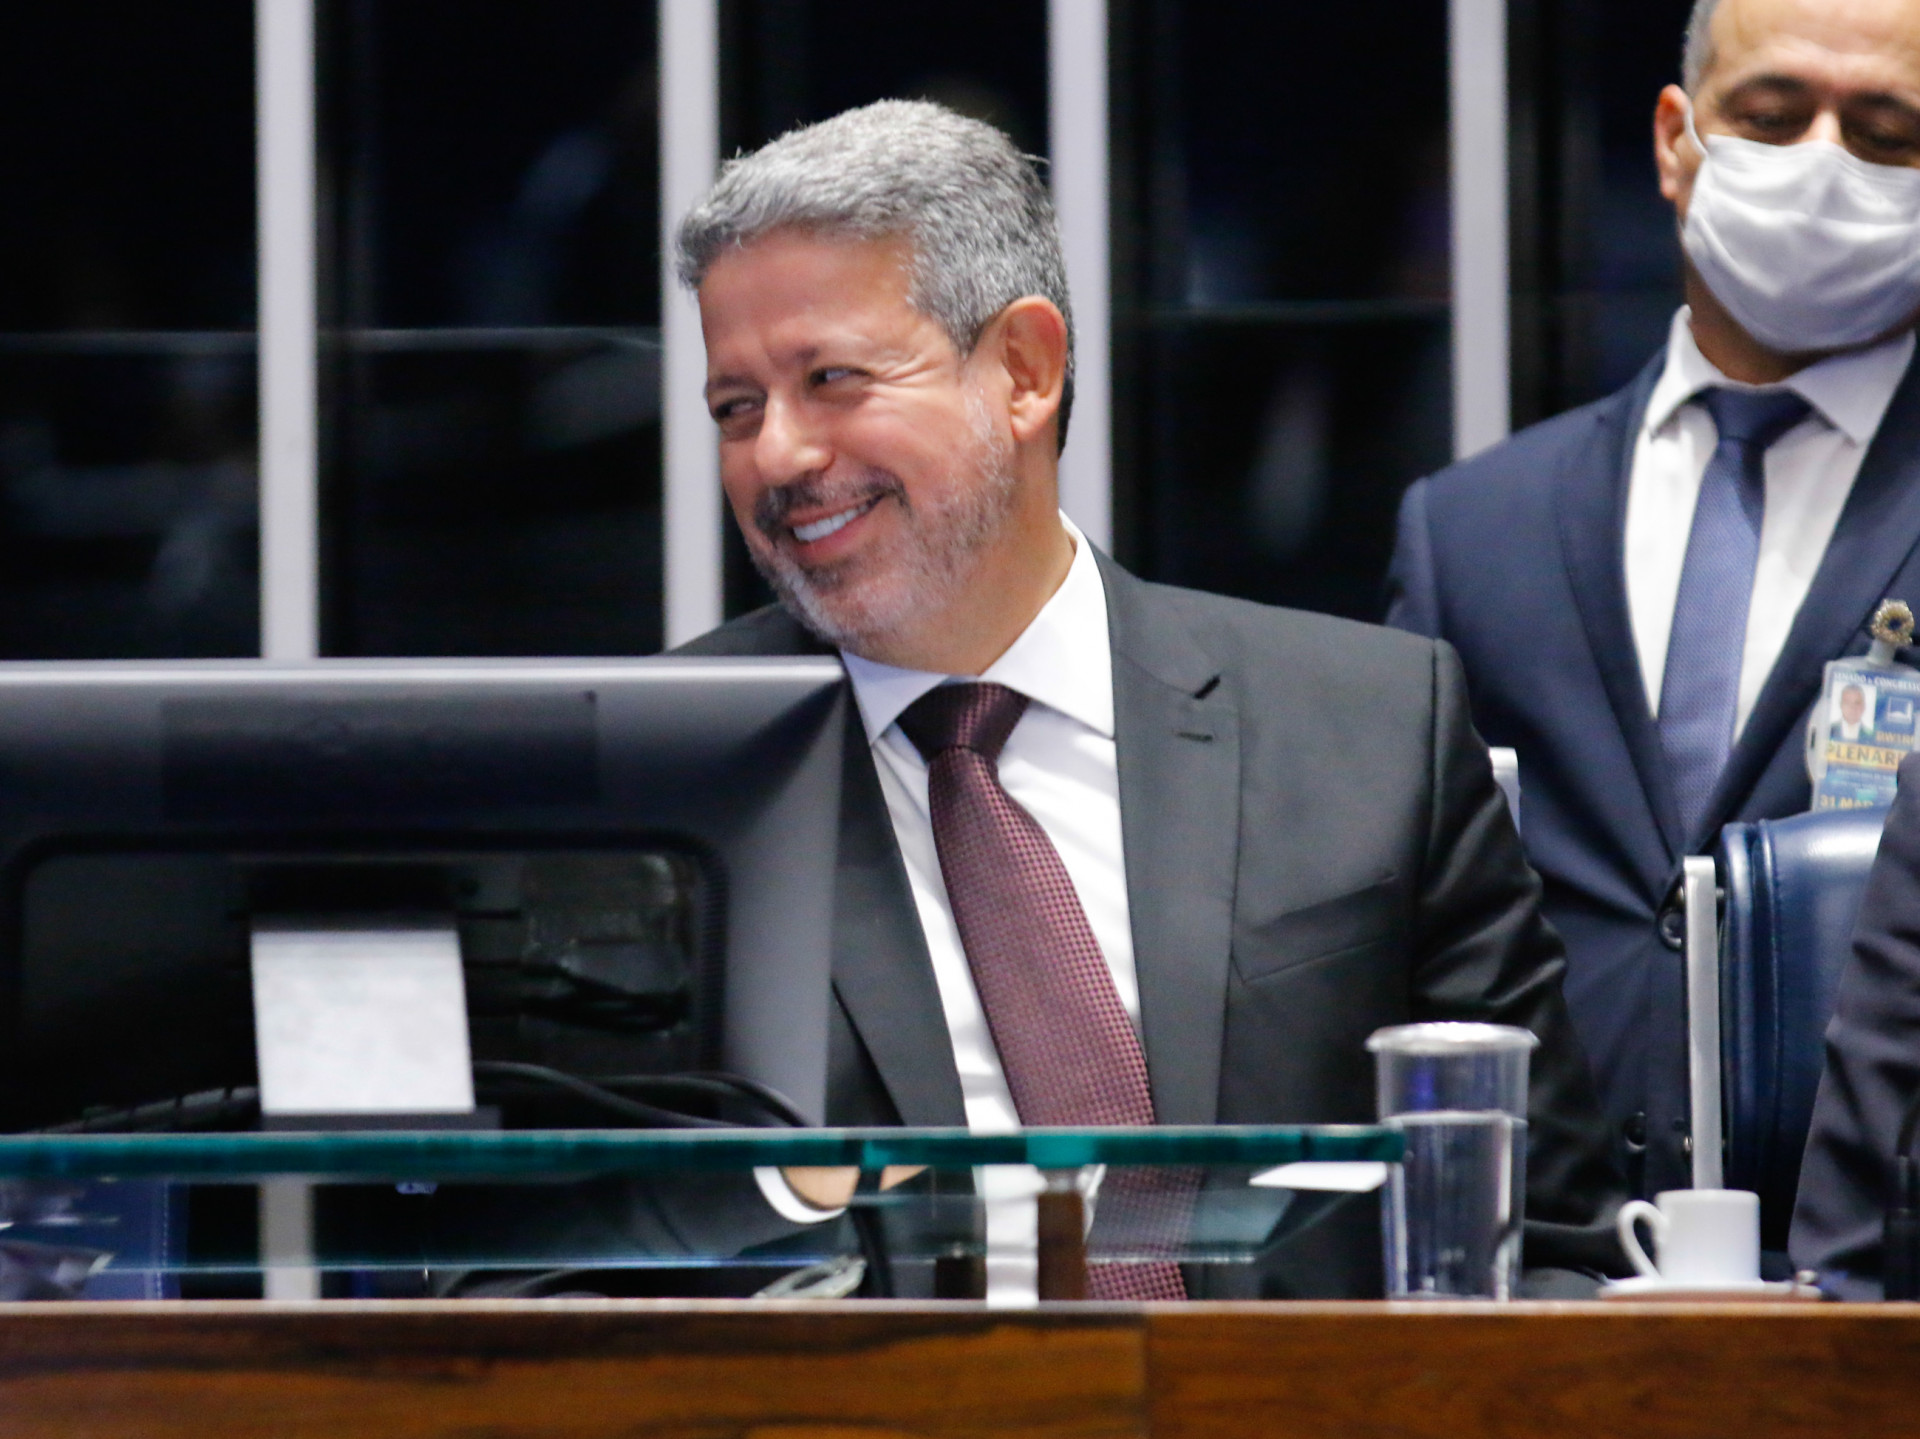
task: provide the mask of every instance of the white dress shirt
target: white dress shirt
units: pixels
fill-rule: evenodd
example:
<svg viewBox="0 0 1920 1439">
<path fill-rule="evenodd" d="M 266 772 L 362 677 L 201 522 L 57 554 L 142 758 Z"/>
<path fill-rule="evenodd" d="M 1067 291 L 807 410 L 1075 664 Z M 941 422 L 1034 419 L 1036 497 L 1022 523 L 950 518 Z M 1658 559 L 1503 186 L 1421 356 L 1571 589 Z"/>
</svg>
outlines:
<svg viewBox="0 0 1920 1439">
<path fill-rule="evenodd" d="M 1915 351 L 1912 331 L 1869 348 L 1837 355 L 1807 367 L 1775 387 L 1797 393 L 1811 405 L 1811 414 L 1769 447 L 1764 460 L 1765 502 L 1737 696 L 1734 735 L 1738 737 L 1782 649 L 1824 555 L 1867 449 Z M 1727 379 L 1700 351 L 1691 331 L 1689 310 L 1683 306 L 1673 319 L 1664 370 L 1652 390 L 1631 466 L 1624 531 L 1625 577 L 1632 630 L 1651 712 L 1658 715 L 1669 640 L 1697 496 L 1718 438 L 1713 420 L 1697 397 L 1708 387 L 1752 388 Z"/>
<path fill-rule="evenodd" d="M 1103 583 L 1086 538 L 1062 515 L 1075 549 L 1069 572 L 1057 591 L 1012 646 L 978 678 L 1014 689 L 1032 701 L 1001 750 L 998 775 L 1004 788 L 1041 826 L 1063 861 L 1128 1016 L 1139 1026 L 1139 1002 L 1124 865 L 1107 606 Z M 969 1130 L 1006 1133 L 1021 1126 L 959 934 L 939 864 L 930 815 L 927 764 L 896 722 L 900 714 L 929 690 L 958 677 L 900 669 L 843 653 L 929 951 L 960 1082 Z M 1036 1171 L 997 1166 L 976 1175 L 986 1217 L 988 1303 L 1035 1303 Z M 781 1212 L 795 1218 L 808 1214 L 765 1172 L 760 1185 Z"/>
</svg>

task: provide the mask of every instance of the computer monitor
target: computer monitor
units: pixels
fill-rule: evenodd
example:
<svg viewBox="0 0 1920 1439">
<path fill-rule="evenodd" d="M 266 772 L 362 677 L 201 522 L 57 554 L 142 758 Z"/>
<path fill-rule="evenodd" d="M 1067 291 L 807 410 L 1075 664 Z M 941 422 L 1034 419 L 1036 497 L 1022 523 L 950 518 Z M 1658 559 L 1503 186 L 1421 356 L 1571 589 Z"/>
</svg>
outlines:
<svg viewBox="0 0 1920 1439">
<path fill-rule="evenodd" d="M 442 917 L 458 926 L 476 1059 L 515 1059 L 591 1075 L 724 1067 L 779 1090 L 816 1123 L 824 1106 L 831 908 L 848 699 L 840 666 L 830 659 L 649 659 L 625 661 L 324 661 L 313 663 L 55 663 L 0 666 L 0 1128 L 20 1129 L 254 1080 L 249 955 L 256 922 Z"/>
</svg>

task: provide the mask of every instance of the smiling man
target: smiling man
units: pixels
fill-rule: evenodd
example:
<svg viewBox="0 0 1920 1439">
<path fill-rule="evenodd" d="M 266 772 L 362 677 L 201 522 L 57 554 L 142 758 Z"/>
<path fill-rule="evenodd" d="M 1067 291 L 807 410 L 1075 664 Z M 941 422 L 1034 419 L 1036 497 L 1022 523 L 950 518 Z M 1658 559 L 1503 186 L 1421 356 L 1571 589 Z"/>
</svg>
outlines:
<svg viewBox="0 0 1920 1439">
<path fill-rule="evenodd" d="M 1035 294 L 1010 303 L 986 324 L 963 359 L 939 321 L 912 304 L 915 253 L 898 234 L 836 244 L 793 225 L 714 259 L 699 284 L 709 354 L 708 402 L 720 431 L 723 483 L 756 562 L 787 606 L 813 633 L 869 660 L 945 673 L 978 674 L 1002 654 L 1065 579 L 1075 549 L 1053 503 L 1051 446 L 1064 378 L 1067 324 L 1059 304 Z"/>
<path fill-rule="evenodd" d="M 1374 1113 L 1367 1034 L 1405 1020 L 1457 1018 L 1521 1024 L 1542 1039 L 1533 1070 L 1528 1258 L 1533 1265 L 1617 1263 L 1605 1221 L 1619 1198 L 1591 1088 L 1559 994 L 1562 961 L 1446 646 L 1385 630 L 1145 584 L 1099 553 L 1057 510 L 1057 457 L 1066 435 L 1072 368 L 1071 314 L 1050 202 L 1036 170 L 998 131 L 927 103 L 884 102 L 796 132 L 732 163 L 680 229 L 680 272 L 700 300 L 724 488 L 755 560 L 782 599 L 687 646 L 689 654 L 840 654 L 858 702 L 848 759 L 836 909 L 829 1117 L 835 1123 L 1012 1125 L 1369 1121 Z M 1094 1265 L 1095 1296 L 1364 1295 L 1380 1291 L 1378 1220 L 1363 1204 L 1281 1245 L 1260 1265 L 1185 1274 L 1169 1263 Z M 987 1195 L 990 1294 L 1031 1293 L 1031 1213 Z M 1183 1199 L 1119 1175 L 1096 1198 L 1095 1243 L 1114 1215 L 1179 1212 Z M 830 1176 L 790 1175 L 798 1194 L 768 1178 L 767 1200 L 800 1220 L 837 1197 Z"/>
<path fill-rule="evenodd" d="M 1535 427 L 1410 489 L 1401 507 L 1388 622 L 1453 643 L 1463 660 L 1480 733 L 1519 752 L 1527 852 L 1545 882 L 1546 912 L 1568 945 L 1567 996 L 1637 1187 L 1648 1193 L 1691 1182 L 1678 880 L 1685 857 L 1710 851 L 1724 823 L 1797 814 L 1810 806 L 1803 733 L 1828 661 L 1866 651 L 1870 616 L 1885 597 L 1920 599 L 1920 382 L 1911 363 L 1920 293 L 1920 0 L 1697 0 L 1685 43 L 1682 81 L 1658 94 L 1650 137 L 1662 195 L 1674 206 L 1687 304 L 1674 315 L 1665 346 L 1623 391 Z"/>
</svg>

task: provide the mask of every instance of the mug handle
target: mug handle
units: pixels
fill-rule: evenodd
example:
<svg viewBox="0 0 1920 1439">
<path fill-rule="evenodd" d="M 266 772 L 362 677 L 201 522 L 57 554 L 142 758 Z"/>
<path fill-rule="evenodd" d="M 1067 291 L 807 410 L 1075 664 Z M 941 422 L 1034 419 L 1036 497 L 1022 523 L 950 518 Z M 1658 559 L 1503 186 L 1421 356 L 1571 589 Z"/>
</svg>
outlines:
<svg viewBox="0 0 1920 1439">
<path fill-rule="evenodd" d="M 1620 1208 L 1617 1218 L 1617 1229 L 1622 1246 L 1637 1272 L 1645 1277 L 1659 1277 L 1658 1267 L 1647 1255 L 1639 1241 L 1635 1223 L 1644 1218 L 1655 1235 L 1656 1246 L 1664 1235 L 1668 1225 L 1667 1217 L 1653 1204 L 1638 1199 L 1627 1202 Z"/>
</svg>

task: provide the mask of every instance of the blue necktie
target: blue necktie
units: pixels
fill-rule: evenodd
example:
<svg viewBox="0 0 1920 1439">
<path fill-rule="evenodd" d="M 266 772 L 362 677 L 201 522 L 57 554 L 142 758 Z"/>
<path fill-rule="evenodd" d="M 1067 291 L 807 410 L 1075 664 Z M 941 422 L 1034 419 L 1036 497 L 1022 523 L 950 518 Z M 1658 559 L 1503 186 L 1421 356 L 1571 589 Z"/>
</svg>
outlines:
<svg viewBox="0 0 1920 1439">
<path fill-rule="evenodd" d="M 1705 471 L 1694 512 L 1665 663 L 1658 723 L 1674 786 L 1684 833 L 1692 839 L 1732 747 L 1740 677 L 1764 505 L 1764 455 L 1769 446 L 1808 414 L 1808 402 L 1791 392 L 1708 389 L 1700 398 L 1714 420 L 1719 439 Z"/>
</svg>

